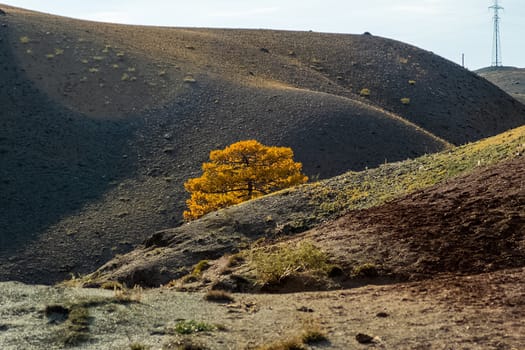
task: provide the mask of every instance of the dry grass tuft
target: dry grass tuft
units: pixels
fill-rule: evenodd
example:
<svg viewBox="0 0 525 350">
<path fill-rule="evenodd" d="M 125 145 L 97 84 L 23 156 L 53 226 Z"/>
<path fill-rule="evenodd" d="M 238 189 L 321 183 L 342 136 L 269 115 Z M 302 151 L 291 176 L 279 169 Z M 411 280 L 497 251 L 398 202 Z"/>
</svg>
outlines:
<svg viewBox="0 0 525 350">
<path fill-rule="evenodd" d="M 206 301 L 217 302 L 225 303 L 229 303 L 234 301 L 234 299 L 232 295 L 225 291 L 219 290 L 210 290 L 205 294 L 204 298 Z"/>
<path fill-rule="evenodd" d="M 263 248 L 256 248 L 251 251 L 249 257 L 251 266 L 255 269 L 257 282 L 263 285 L 268 284 L 277 284 L 287 277 L 299 272 L 308 272 L 314 274 L 326 275 L 331 266 L 328 261 L 328 255 L 309 241 L 303 241 L 296 244 L 284 244 Z"/>
</svg>

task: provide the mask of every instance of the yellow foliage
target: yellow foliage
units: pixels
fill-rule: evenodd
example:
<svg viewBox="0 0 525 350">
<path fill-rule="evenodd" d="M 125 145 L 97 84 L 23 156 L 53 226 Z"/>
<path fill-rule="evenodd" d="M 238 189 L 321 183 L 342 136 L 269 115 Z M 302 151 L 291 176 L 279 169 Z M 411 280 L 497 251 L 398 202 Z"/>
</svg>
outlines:
<svg viewBox="0 0 525 350">
<path fill-rule="evenodd" d="M 293 151 L 286 147 L 271 147 L 265 146 L 254 140 L 236 142 L 222 150 L 215 150 L 210 152 L 210 161 L 202 165 L 203 173 L 201 177 L 188 180 L 184 185 L 186 190 L 192 194 L 187 202 L 188 210 L 183 213 L 185 219 L 196 219 L 212 211 L 223 208 L 279 190 L 304 183 L 309 179 L 302 172 L 302 164 L 293 160 Z"/>
</svg>

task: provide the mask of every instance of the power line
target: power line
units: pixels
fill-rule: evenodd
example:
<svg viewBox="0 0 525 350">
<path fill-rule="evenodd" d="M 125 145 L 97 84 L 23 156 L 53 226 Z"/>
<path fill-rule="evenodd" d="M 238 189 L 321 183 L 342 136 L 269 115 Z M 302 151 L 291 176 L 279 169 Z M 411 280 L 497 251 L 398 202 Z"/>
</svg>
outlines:
<svg viewBox="0 0 525 350">
<path fill-rule="evenodd" d="M 499 67 L 497 66 L 502 66 L 501 41 L 499 24 L 500 20 L 499 11 L 505 9 L 499 5 L 498 0 L 494 0 L 494 5 L 488 8 L 494 10 L 493 23 L 493 36 L 492 59 L 492 66 Z"/>
</svg>

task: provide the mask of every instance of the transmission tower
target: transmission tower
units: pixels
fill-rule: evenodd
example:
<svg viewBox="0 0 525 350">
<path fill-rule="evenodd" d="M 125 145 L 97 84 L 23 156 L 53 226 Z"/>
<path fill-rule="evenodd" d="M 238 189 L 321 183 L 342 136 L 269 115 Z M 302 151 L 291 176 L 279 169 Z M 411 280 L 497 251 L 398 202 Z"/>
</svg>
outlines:
<svg viewBox="0 0 525 350">
<path fill-rule="evenodd" d="M 493 23 L 493 37 L 492 60 L 492 66 L 499 67 L 497 66 L 502 66 L 501 49 L 501 43 L 499 23 L 500 21 L 499 11 L 505 9 L 499 5 L 498 0 L 494 0 L 494 5 L 488 8 L 494 10 Z"/>
</svg>

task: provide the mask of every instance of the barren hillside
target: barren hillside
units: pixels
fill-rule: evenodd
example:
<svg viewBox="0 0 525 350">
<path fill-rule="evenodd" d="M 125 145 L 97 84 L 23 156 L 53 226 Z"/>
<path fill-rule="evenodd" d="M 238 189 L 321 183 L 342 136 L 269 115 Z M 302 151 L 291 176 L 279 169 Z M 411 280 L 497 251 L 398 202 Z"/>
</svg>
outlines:
<svg viewBox="0 0 525 350">
<path fill-rule="evenodd" d="M 4 268 L 0 278 L 49 283 L 73 273 L 91 271 L 118 253 L 127 252 L 155 231 L 178 225 L 186 196 L 182 184 L 188 177 L 195 176 L 210 150 L 244 139 L 254 138 L 266 144 L 291 146 L 309 177 L 327 178 L 335 175 L 434 152 L 518 126 L 524 123 L 523 106 L 483 79 L 431 53 L 399 42 L 373 36 L 295 32 L 160 28 L 93 23 L 36 13 L 1 5 L 7 14 L 0 17 L 0 162 L 0 260 Z M 358 96 L 363 88 L 369 89 L 369 97 Z M 411 98 L 408 104 L 402 104 L 401 98 Z"/>
</svg>

